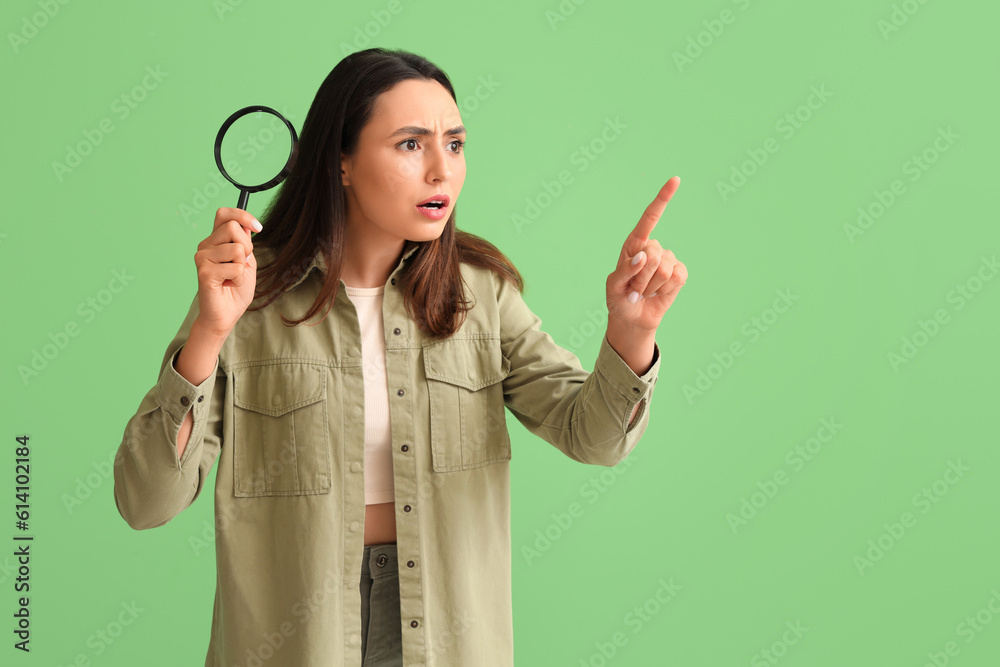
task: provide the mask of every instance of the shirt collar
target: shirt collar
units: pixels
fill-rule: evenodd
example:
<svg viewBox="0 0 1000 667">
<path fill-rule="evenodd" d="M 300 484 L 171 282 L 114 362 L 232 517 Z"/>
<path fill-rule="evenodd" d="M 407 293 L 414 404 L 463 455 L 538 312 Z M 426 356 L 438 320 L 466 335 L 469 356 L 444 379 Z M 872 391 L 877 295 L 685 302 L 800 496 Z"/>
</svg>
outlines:
<svg viewBox="0 0 1000 667">
<path fill-rule="evenodd" d="M 327 267 L 323 253 L 320 249 L 313 257 L 303 274 L 293 283 L 288 287 L 288 291 L 292 290 L 300 284 L 309 276 L 313 269 L 319 270 L 324 277 L 327 271 Z M 408 242 L 410 247 L 404 246 L 404 252 L 396 269 L 393 273 L 399 270 L 404 262 L 416 251 L 420 244 L 413 242 Z"/>
</svg>

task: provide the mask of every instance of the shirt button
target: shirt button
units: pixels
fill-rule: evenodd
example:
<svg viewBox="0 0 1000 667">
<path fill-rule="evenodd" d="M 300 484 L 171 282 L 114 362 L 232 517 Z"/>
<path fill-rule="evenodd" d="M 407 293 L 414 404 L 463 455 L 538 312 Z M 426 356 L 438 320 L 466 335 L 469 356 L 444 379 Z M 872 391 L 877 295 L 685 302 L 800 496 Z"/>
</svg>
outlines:
<svg viewBox="0 0 1000 667">
<path fill-rule="evenodd" d="M 203 402 L 204 398 L 204 395 L 202 395 L 197 398 L 198 402 Z"/>
<path fill-rule="evenodd" d="M 361 471 L 362 467 L 362 465 L 358 462 L 353 462 L 351 465 L 351 469 L 353 472 L 357 472 Z"/>
<path fill-rule="evenodd" d="M 396 283 L 396 279 L 392 277 L 390 281 L 392 285 L 395 285 Z"/>
<path fill-rule="evenodd" d="M 409 445 L 403 444 L 400 449 L 404 452 L 408 451 L 409 447 L 407 446 Z"/>
<path fill-rule="evenodd" d="M 360 523 L 356 521 L 352 521 L 350 525 L 350 530 L 354 532 L 357 532 L 360 528 Z"/>
<path fill-rule="evenodd" d="M 639 388 L 635 387 L 633 387 L 633 391 L 634 393 L 638 393 L 640 392 Z"/>
<path fill-rule="evenodd" d="M 412 568 L 416 565 L 415 564 L 414 561 L 410 560 L 411 561 L 407 561 L 407 567 Z"/>
<path fill-rule="evenodd" d="M 403 508 L 405 512 L 410 512 L 411 510 L 411 506 L 409 505 L 404 505 L 404 508 Z"/>
<path fill-rule="evenodd" d="M 276 393 L 272 395 L 272 405 L 275 406 L 280 406 L 282 401 L 281 396 L 280 394 Z"/>
<path fill-rule="evenodd" d="M 414 628 L 418 627 L 419 623 L 417 620 L 414 620 L 410 622 L 410 626 Z"/>
<path fill-rule="evenodd" d="M 406 392 L 402 389 L 398 389 L 397 391 L 397 395 L 399 396 L 403 396 L 405 393 Z"/>
<path fill-rule="evenodd" d="M 360 643 L 360 637 L 357 633 L 352 633 L 349 638 L 350 644 L 353 646 L 358 646 Z"/>
<path fill-rule="evenodd" d="M 394 328 L 393 333 L 396 335 L 400 335 L 401 333 L 401 329 L 397 327 L 398 328 Z"/>
<path fill-rule="evenodd" d="M 387 554 L 380 554 L 376 561 L 377 567 L 384 567 L 388 560 Z"/>
<path fill-rule="evenodd" d="M 190 401 L 189 397 L 183 395 L 180 399 L 181 404 L 185 407 L 189 405 L 191 401 Z"/>
</svg>

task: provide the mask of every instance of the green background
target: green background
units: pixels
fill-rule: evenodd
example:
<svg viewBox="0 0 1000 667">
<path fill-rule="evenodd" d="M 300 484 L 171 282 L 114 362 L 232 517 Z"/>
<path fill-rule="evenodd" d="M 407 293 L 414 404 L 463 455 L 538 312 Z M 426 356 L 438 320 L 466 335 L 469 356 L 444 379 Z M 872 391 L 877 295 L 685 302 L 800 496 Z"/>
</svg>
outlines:
<svg viewBox="0 0 1000 667">
<path fill-rule="evenodd" d="M 14 436 L 31 436 L 32 638 L 30 657 L 11 648 L 15 558 L 0 558 L 5 664 L 65 665 L 82 654 L 95 665 L 202 664 L 207 650 L 215 582 L 211 493 L 160 529 L 133 532 L 116 512 L 110 466 L 127 421 L 156 379 L 163 354 L 198 287 L 192 254 L 211 230 L 215 208 L 236 204 L 236 189 L 219 177 L 210 149 L 222 120 L 239 107 L 262 103 L 284 110 L 298 130 L 320 83 L 344 54 L 370 46 L 410 49 L 434 61 L 451 76 L 468 133 L 468 174 L 457 211 L 460 228 L 482 235 L 509 255 L 527 279 L 526 299 L 553 337 L 592 369 L 606 321 L 605 283 L 626 236 L 663 183 L 676 174 L 683 182 L 652 235 L 688 266 L 690 280 L 660 325 L 656 338 L 663 357 L 648 430 L 633 454 L 614 470 L 576 464 L 508 418 L 513 441 L 514 622 L 517 665 L 924 665 L 995 666 L 1000 649 L 1000 609 L 997 372 L 996 209 L 997 4 L 984 2 L 585 2 L 298 2 L 15 2 L 0 9 L 4 144 L 0 261 L 8 292 L 2 388 L 7 460 L 0 513 L 13 517 Z M 52 166 L 108 119 L 113 127 L 68 174 Z M 78 329 L 36 375 L 21 378 L 33 356 L 74 323 Z M 144 611 L 109 644 L 94 640 L 132 600 Z M 541 196 L 564 169 L 574 178 L 554 199 Z M 133 278 L 117 294 L 103 291 L 121 269 Z M 625 125 L 605 144 L 600 136 L 610 118 Z M 661 580 L 678 586 L 666 603 L 656 601 Z M 159 83 L 140 91 L 148 67 L 162 71 Z M 251 195 L 249 209 L 261 213 L 271 193 Z M 541 206 L 529 225 L 515 223 L 533 201 Z M 113 297 L 92 313 L 79 306 L 102 295 Z M 858 207 L 877 213 L 861 228 Z M 122 95 L 140 100 L 123 116 Z M 575 502 L 583 510 L 559 526 Z M 794 450 L 813 446 L 808 462 Z"/>
</svg>

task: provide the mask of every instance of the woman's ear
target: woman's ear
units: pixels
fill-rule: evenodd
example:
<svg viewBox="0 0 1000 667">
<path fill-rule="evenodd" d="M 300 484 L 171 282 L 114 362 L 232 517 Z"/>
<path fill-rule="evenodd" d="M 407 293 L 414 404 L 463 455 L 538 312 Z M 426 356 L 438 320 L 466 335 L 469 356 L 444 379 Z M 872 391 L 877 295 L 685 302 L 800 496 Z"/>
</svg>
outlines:
<svg viewBox="0 0 1000 667">
<path fill-rule="evenodd" d="M 349 166 L 349 161 L 342 153 L 342 175 L 341 177 L 343 186 L 349 186 L 350 184 L 349 177 L 347 173 L 347 170 Z"/>
</svg>

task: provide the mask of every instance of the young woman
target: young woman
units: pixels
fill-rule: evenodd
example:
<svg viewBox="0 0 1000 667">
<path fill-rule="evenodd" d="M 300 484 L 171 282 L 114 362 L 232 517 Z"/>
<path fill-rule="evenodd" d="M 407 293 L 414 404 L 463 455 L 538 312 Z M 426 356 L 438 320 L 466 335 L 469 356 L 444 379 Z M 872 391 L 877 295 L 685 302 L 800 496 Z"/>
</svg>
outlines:
<svg viewBox="0 0 1000 667">
<path fill-rule="evenodd" d="M 352 54 L 340 62 L 323 82 L 303 124 L 297 161 L 260 223 L 246 210 L 219 208 L 211 232 L 195 253 L 199 287 L 185 319 L 163 357 L 159 378 L 128 423 L 114 466 L 115 502 L 126 523 L 138 530 L 162 526 L 194 502 L 218 459 L 215 494 L 217 585 L 206 667 L 344 665 L 508 666 L 513 664 L 509 464 L 512 452 L 503 412 L 508 408 L 527 429 L 577 462 L 613 467 L 632 450 L 645 430 L 660 361 L 655 329 L 688 276 L 685 266 L 649 236 L 680 179 L 670 179 L 628 236 L 607 281 L 608 325 L 592 374 L 546 333 L 522 297 L 520 273 L 492 243 L 456 229 L 456 204 L 466 177 L 465 132 L 450 80 L 440 69 L 416 54 L 374 48 Z"/>
</svg>

